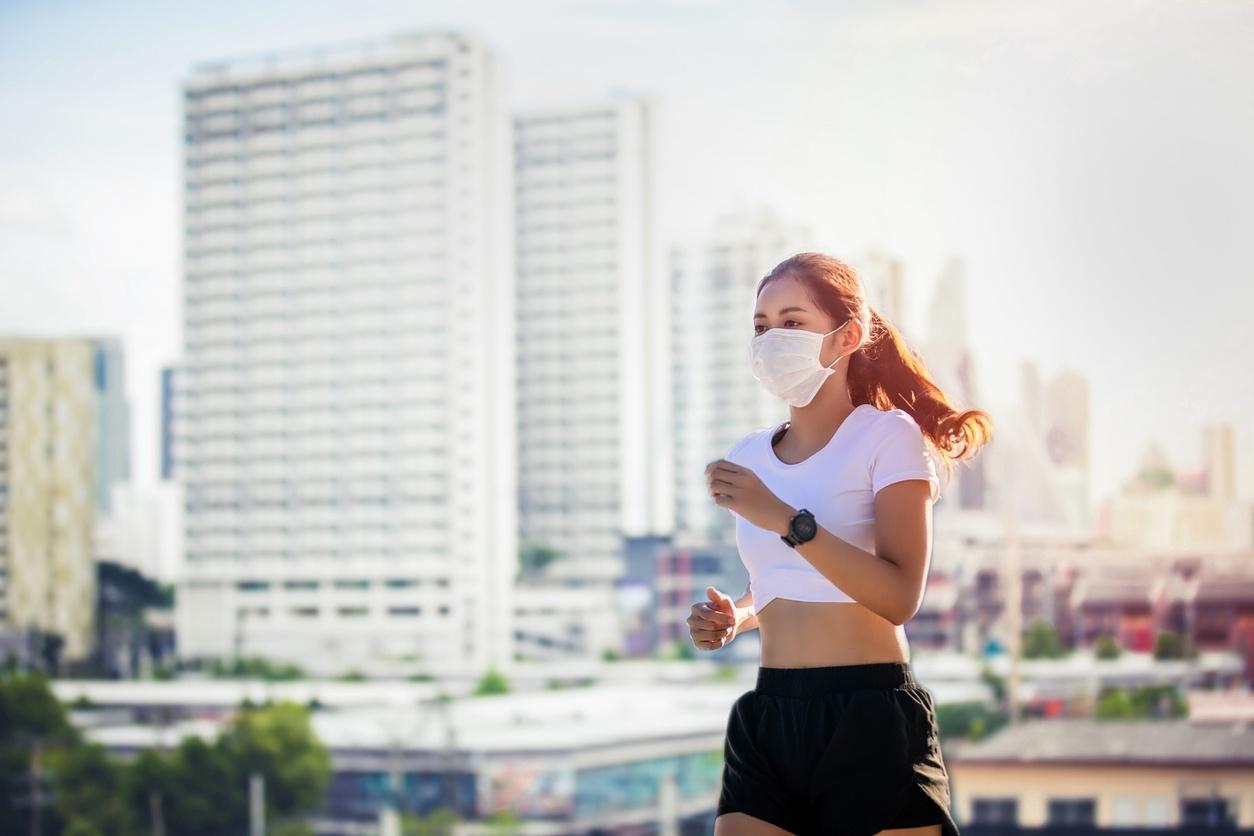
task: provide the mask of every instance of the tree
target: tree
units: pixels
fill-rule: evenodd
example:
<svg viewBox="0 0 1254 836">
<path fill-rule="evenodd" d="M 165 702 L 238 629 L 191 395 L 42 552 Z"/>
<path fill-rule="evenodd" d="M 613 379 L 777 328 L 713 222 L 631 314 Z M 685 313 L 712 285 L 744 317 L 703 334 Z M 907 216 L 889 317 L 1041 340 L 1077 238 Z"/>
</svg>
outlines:
<svg viewBox="0 0 1254 836">
<path fill-rule="evenodd" d="M 1056 630 L 1052 624 L 1043 619 L 1036 619 L 1029 626 L 1024 636 L 1022 651 L 1023 658 L 1029 659 L 1038 658 L 1058 658 L 1066 655 L 1066 651 L 1060 644 Z"/>
<path fill-rule="evenodd" d="M 330 779 L 331 766 L 329 753 L 313 734 L 307 709 L 295 703 L 285 702 L 269 707 L 243 711 L 218 741 L 221 747 L 229 756 L 245 783 L 250 773 L 257 772 L 264 776 L 268 813 L 281 816 L 304 813 L 316 808 L 322 799 Z"/>
<path fill-rule="evenodd" d="M 545 567 L 561 556 L 560 552 L 548 546 L 540 545 L 533 545 L 519 550 L 519 570 L 515 579 L 534 576 L 542 572 Z"/>
<path fill-rule="evenodd" d="M 100 836 L 127 836 L 135 830 L 132 810 L 126 802 L 126 770 L 110 758 L 103 746 L 95 743 L 84 743 L 55 750 L 49 757 L 49 766 L 53 776 L 55 808 L 59 818 L 64 822 L 65 834 L 73 833 L 96 834 Z"/>
<path fill-rule="evenodd" d="M 489 669 L 481 679 L 476 688 L 474 695 L 478 696 L 502 694 L 509 692 L 508 682 L 504 675 L 494 669 Z"/>
<path fill-rule="evenodd" d="M 248 820 L 248 783 L 251 772 L 261 773 L 265 782 L 267 819 L 277 824 L 285 817 L 295 817 L 312 811 L 322 800 L 330 778 L 330 758 L 324 746 L 313 736 L 305 707 L 288 702 L 258 707 L 244 707 L 216 741 L 210 744 L 195 736 L 184 739 L 174 751 L 164 754 L 149 750 L 141 754 L 132 767 L 129 802 L 133 817 L 146 823 L 152 819 L 154 806 L 159 807 L 166 833 L 193 836 L 220 836 L 224 833 L 243 832 Z M 285 826 L 296 828 L 300 823 L 288 821 Z"/>
<path fill-rule="evenodd" d="M 0 833 L 51 833 L 57 825 L 53 777 L 47 763 L 60 748 L 80 745 L 79 735 L 69 722 L 64 708 L 52 692 L 45 675 L 39 672 L 22 672 L 10 668 L 0 676 Z"/>
</svg>

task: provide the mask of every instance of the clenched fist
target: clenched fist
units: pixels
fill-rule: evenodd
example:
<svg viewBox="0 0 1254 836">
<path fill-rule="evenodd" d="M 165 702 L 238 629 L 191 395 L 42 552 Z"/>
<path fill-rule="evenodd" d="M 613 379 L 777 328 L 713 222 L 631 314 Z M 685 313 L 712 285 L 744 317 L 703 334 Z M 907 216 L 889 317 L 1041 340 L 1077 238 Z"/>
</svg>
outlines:
<svg viewBox="0 0 1254 836">
<path fill-rule="evenodd" d="M 691 613 L 687 620 L 694 646 L 702 650 L 716 650 L 731 642 L 737 634 L 741 621 L 743 610 L 737 608 L 732 599 L 709 585 L 706 590 L 710 602 L 698 602 L 693 605 Z"/>
<path fill-rule="evenodd" d="M 787 533 L 789 522 L 797 510 L 782 500 L 766 486 L 751 468 L 718 458 L 705 468 L 709 493 L 713 496 L 715 504 L 729 509 L 754 525 L 783 535 Z"/>
</svg>

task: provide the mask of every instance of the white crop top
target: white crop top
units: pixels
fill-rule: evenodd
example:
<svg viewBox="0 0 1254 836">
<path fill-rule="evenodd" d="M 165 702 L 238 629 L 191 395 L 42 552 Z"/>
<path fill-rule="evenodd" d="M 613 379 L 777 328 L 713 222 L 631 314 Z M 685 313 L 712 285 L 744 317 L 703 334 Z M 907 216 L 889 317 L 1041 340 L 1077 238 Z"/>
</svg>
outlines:
<svg viewBox="0 0 1254 836">
<path fill-rule="evenodd" d="M 846 417 L 824 447 L 799 463 L 789 464 L 779 460 L 770 441 L 787 422 L 752 431 L 731 447 L 724 459 L 750 468 L 773 493 L 795 508 L 806 508 L 814 514 L 817 523 L 837 536 L 865 550 L 874 552 L 874 495 L 884 486 L 907 479 L 922 479 L 930 482 L 932 502 L 939 498 L 940 487 L 935 463 L 923 432 L 910 414 L 901 409 L 881 410 L 867 402 L 859 405 Z M 736 540 L 740 558 L 748 571 L 753 605 L 758 613 L 776 597 L 802 601 L 848 602 L 854 600 L 831 582 L 775 532 L 757 527 L 736 514 Z"/>
</svg>

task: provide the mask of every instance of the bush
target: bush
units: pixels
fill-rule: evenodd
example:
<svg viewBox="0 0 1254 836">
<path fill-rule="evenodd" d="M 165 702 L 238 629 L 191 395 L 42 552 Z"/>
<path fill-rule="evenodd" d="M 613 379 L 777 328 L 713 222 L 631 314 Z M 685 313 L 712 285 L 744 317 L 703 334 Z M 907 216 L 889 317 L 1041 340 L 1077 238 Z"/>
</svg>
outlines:
<svg viewBox="0 0 1254 836">
<path fill-rule="evenodd" d="M 1042 619 L 1036 619 L 1028 628 L 1023 638 L 1022 655 L 1024 659 L 1043 658 L 1059 658 L 1067 655 L 1067 650 L 1061 645 L 1054 625 Z"/>
<path fill-rule="evenodd" d="M 1098 660 L 1107 660 L 1117 658 L 1121 651 L 1119 646 L 1113 636 L 1104 634 L 1099 636 L 1095 644 L 1095 655 Z"/>
</svg>

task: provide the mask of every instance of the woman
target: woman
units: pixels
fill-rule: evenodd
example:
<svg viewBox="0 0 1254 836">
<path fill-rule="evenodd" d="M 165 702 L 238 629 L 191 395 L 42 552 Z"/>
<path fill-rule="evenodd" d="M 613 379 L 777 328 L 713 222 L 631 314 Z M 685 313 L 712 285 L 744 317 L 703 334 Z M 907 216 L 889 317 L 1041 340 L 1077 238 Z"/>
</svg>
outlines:
<svg viewBox="0 0 1254 836">
<path fill-rule="evenodd" d="M 711 586 L 688 620 L 695 646 L 710 651 L 724 646 L 745 630 L 760 629 L 761 657 L 755 688 L 739 697 L 730 711 L 715 836 L 778 834 L 956 836 L 947 773 L 940 752 L 932 695 L 913 676 L 903 624 L 915 613 L 923 596 L 931 547 L 931 508 L 941 489 L 929 444 L 943 452 L 947 478 L 955 460 L 970 458 L 991 436 L 992 421 L 983 410 L 955 410 L 895 329 L 867 304 L 860 279 L 850 266 L 825 254 L 806 252 L 782 262 L 758 284 L 749 357 L 754 378 L 790 405 L 790 420 L 751 432 L 705 469 L 714 503 L 735 513 L 738 550 L 751 578 L 745 596 L 734 601 Z"/>
</svg>

